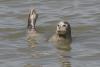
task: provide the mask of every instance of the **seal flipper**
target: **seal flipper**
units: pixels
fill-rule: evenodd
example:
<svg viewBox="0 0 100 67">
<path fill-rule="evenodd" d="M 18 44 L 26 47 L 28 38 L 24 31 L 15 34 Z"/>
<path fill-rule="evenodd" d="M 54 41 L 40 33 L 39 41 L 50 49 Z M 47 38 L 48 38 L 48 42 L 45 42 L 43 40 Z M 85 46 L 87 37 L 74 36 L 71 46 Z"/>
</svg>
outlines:
<svg viewBox="0 0 100 67">
<path fill-rule="evenodd" d="M 28 19 L 28 24 L 27 28 L 30 30 L 32 30 L 32 29 L 36 31 L 36 26 L 35 26 L 37 18 L 38 18 L 38 14 L 36 13 L 35 9 L 32 9 L 29 14 Z"/>
</svg>

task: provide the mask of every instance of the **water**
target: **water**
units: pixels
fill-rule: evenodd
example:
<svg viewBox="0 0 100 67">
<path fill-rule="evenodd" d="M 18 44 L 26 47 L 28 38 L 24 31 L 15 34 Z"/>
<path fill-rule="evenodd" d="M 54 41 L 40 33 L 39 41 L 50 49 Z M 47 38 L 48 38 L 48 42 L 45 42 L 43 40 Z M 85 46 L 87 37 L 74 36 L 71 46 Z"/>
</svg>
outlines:
<svg viewBox="0 0 100 67">
<path fill-rule="evenodd" d="M 99 20 L 100 14 L 100 0 L 0 0 L 0 67 L 100 67 L 100 36 L 99 38 L 100 30 L 100 18 Z M 45 40 L 49 38 L 52 33 L 54 32 L 57 22 L 61 20 L 68 20 L 71 25 L 72 29 L 72 33 L 73 41 L 71 45 L 72 50 L 62 50 L 62 51 L 55 48 L 54 46 L 47 42 Z M 29 11 L 32 8 L 36 8 L 37 12 L 39 13 L 39 17 L 37 21 L 38 30 L 41 35 L 39 40 L 40 42 L 41 43 L 37 44 L 36 48 L 30 48 L 26 40 L 26 35 L 27 19 Z M 66 57 L 62 57 L 59 55 L 64 54 L 70 55 Z M 42 38 L 43 36 L 43 40 Z"/>
</svg>

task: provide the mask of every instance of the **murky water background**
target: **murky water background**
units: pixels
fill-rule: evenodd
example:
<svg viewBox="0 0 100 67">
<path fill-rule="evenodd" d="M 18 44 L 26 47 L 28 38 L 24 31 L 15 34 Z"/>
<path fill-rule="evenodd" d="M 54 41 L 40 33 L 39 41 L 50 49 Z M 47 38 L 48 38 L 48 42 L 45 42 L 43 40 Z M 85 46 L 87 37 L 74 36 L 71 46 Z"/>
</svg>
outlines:
<svg viewBox="0 0 100 67">
<path fill-rule="evenodd" d="M 100 0 L 0 0 L 0 67 L 100 67 L 100 36 L 99 38 L 100 32 Z M 65 20 L 69 21 L 72 27 L 72 30 L 73 42 L 71 45 L 72 48 L 70 52 L 70 57 L 66 58 L 66 57 L 61 58 L 57 57 L 59 56 L 59 52 L 56 51 L 55 47 L 47 42 L 41 40 L 43 40 L 41 37 L 40 42 L 41 43 L 36 45 L 39 45 L 35 48 L 30 48 L 26 40 L 26 34 L 27 20 L 28 14 L 30 9 L 35 7 L 38 13 L 39 13 L 39 17 L 37 21 L 37 23 L 38 29 L 40 33 L 44 38 L 44 39 L 48 39 L 49 35 L 54 32 L 57 22 L 61 20 Z M 67 51 L 63 51 L 66 53 L 67 53 Z"/>
</svg>

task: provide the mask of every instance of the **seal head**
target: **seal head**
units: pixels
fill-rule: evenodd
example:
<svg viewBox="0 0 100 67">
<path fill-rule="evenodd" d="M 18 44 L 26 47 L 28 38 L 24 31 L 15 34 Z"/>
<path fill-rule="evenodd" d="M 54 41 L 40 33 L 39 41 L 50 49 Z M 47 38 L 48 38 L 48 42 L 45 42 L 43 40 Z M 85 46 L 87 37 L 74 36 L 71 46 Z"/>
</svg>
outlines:
<svg viewBox="0 0 100 67">
<path fill-rule="evenodd" d="M 57 36 L 62 37 L 66 39 L 66 38 L 71 37 L 71 28 L 69 23 L 65 21 L 60 21 L 57 26 L 56 33 L 56 35 L 59 35 Z"/>
</svg>

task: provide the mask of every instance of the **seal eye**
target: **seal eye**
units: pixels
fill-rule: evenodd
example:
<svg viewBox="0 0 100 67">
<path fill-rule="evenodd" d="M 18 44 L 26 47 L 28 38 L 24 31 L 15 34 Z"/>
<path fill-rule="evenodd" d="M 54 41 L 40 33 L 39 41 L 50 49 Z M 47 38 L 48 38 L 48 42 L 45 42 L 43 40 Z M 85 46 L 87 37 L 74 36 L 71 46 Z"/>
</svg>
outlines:
<svg viewBox="0 0 100 67">
<path fill-rule="evenodd" d="M 60 26 L 59 24 L 58 27 Z"/>
<path fill-rule="evenodd" d="M 66 27 L 66 25 L 63 25 L 63 27 Z"/>
</svg>

